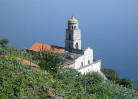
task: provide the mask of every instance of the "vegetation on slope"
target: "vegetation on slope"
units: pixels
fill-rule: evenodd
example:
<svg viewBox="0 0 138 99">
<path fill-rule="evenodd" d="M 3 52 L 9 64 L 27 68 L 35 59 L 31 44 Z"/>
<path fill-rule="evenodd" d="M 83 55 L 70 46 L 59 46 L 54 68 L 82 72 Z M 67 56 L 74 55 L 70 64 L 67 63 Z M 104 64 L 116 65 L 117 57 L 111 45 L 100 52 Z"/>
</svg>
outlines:
<svg viewBox="0 0 138 99">
<path fill-rule="evenodd" d="M 129 88 L 133 88 L 133 81 L 127 78 L 123 78 L 121 79 L 118 74 L 115 70 L 106 68 L 102 68 L 101 70 L 105 75 L 108 79 L 116 83 L 116 84 L 123 85 L 125 87 Z"/>
<path fill-rule="evenodd" d="M 8 57 L 9 58 L 5 58 L 1 56 L 0 57 L 0 99 L 87 99 L 138 99 L 138 92 L 132 88 L 127 88 L 127 87 L 115 82 L 111 80 L 103 80 L 103 79 L 99 74 L 95 73 L 89 73 L 86 75 L 82 75 L 75 70 L 74 69 L 66 68 L 60 68 L 58 67 L 60 62 L 54 60 L 60 60 L 61 57 L 57 55 L 46 53 L 43 52 L 40 59 L 40 56 L 31 54 L 31 59 L 29 59 L 29 57 L 30 53 L 25 52 L 21 50 L 17 49 L 13 47 L 6 46 L 2 48 L 2 53 L 5 52 Z M 33 62 L 40 64 L 43 68 L 36 68 L 22 64 L 22 60 L 17 60 L 16 57 L 20 57 L 23 59 L 28 59 L 32 61 Z M 56 64 L 56 69 L 52 69 Z M 22 52 L 22 54 L 16 54 L 20 52 Z M 10 47 L 10 52 L 8 52 L 8 51 Z M 48 62 L 44 62 L 45 59 Z M 48 66 L 48 68 L 46 67 L 44 66 Z M 45 58 L 47 57 L 48 59 Z"/>
<path fill-rule="evenodd" d="M 54 81 L 53 82 L 52 77 L 48 72 L 44 71 L 43 71 L 39 68 L 36 69 L 25 65 L 21 64 L 21 62 L 16 60 L 15 58 L 11 57 L 10 57 L 7 59 L 1 57 L 0 60 L 0 94 L 0 99 L 14 99 L 18 98 L 25 99 L 34 99 L 32 98 L 38 99 L 42 99 L 44 97 L 48 97 L 48 95 L 46 93 L 46 88 L 50 87 Z"/>
</svg>

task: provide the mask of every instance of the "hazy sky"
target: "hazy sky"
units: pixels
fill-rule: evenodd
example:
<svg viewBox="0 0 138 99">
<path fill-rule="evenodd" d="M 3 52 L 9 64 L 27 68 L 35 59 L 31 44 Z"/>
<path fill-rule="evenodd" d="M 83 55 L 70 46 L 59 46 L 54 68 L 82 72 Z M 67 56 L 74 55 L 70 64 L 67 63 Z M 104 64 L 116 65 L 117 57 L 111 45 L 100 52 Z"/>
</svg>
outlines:
<svg viewBox="0 0 138 99">
<path fill-rule="evenodd" d="M 67 21 L 72 15 L 76 17 L 79 21 L 82 32 L 82 45 L 85 49 L 89 44 L 94 50 L 94 57 L 102 59 L 103 63 L 102 67 L 114 68 L 119 72 L 122 77 L 131 77 L 132 79 L 138 77 L 138 43 L 138 0 L 0 0 L 0 38 L 8 38 L 10 44 L 19 48 L 23 48 L 31 46 L 35 41 L 39 41 L 45 43 L 57 45 L 64 46 L 65 34 L 65 30 L 67 26 Z"/>
</svg>

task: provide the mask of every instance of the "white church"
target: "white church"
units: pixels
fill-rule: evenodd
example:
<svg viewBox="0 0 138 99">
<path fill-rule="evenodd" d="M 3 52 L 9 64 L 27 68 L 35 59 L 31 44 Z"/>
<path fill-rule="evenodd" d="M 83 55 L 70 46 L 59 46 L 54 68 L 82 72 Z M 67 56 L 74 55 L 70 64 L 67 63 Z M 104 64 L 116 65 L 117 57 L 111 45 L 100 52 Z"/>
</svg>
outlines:
<svg viewBox="0 0 138 99">
<path fill-rule="evenodd" d="M 28 51 L 39 52 L 42 48 L 43 46 L 43 49 L 48 50 L 54 49 L 54 52 L 56 52 L 60 53 L 63 57 L 63 61 L 62 66 L 64 66 L 66 68 L 71 68 L 75 69 L 81 73 L 81 74 L 85 74 L 89 72 L 97 72 L 101 74 L 102 75 L 104 74 L 101 71 L 101 60 L 98 60 L 94 59 L 93 54 L 93 50 L 89 45 L 84 51 L 81 47 L 81 30 L 79 28 L 79 24 L 77 19 L 72 16 L 68 21 L 68 26 L 66 30 L 66 31 L 65 48 L 57 46 L 46 44 L 38 43 L 40 42 L 36 42 L 32 45 L 33 46 L 27 49 Z"/>
</svg>

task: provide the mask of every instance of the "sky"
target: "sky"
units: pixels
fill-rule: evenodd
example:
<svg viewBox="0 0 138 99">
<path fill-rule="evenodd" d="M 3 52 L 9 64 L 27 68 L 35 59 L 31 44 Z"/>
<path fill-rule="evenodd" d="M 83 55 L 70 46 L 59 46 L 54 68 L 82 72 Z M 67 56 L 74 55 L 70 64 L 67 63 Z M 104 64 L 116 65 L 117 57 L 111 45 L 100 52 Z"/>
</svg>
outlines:
<svg viewBox="0 0 138 99">
<path fill-rule="evenodd" d="M 119 72 L 121 77 L 128 77 L 134 80 L 138 83 L 138 42 L 138 0 L 0 0 L 0 39 L 5 38 L 9 38 L 9 44 L 18 48 L 27 48 L 31 46 L 34 42 L 39 41 L 39 42 L 62 46 L 64 47 L 65 43 L 65 31 L 67 27 L 67 20 L 73 16 L 79 20 L 79 27 L 82 31 L 82 48 L 85 49 L 89 44 L 94 50 L 94 57 L 102 60 L 102 67 L 106 68 L 110 68 L 114 69 Z"/>
</svg>

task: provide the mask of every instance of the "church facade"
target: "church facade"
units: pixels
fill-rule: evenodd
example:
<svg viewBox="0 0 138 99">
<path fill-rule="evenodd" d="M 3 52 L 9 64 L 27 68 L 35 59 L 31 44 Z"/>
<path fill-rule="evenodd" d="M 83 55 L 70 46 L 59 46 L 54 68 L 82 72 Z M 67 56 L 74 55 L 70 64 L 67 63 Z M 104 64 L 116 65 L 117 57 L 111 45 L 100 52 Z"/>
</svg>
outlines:
<svg viewBox="0 0 138 99">
<path fill-rule="evenodd" d="M 82 50 L 81 45 L 81 30 L 79 28 L 79 23 L 77 19 L 72 16 L 68 21 L 68 25 L 66 31 L 65 48 L 52 45 L 44 44 L 37 42 L 32 45 L 33 46 L 27 49 L 29 51 L 39 52 L 42 48 L 46 50 L 49 50 L 54 48 L 54 52 L 57 52 L 63 56 L 63 60 L 62 65 L 63 66 L 66 68 L 71 68 L 75 69 L 81 73 L 81 74 L 85 74 L 89 72 L 98 72 L 102 74 L 101 69 L 101 60 L 98 60 L 94 59 L 93 54 L 93 49 L 89 46 L 84 50 Z"/>
</svg>

